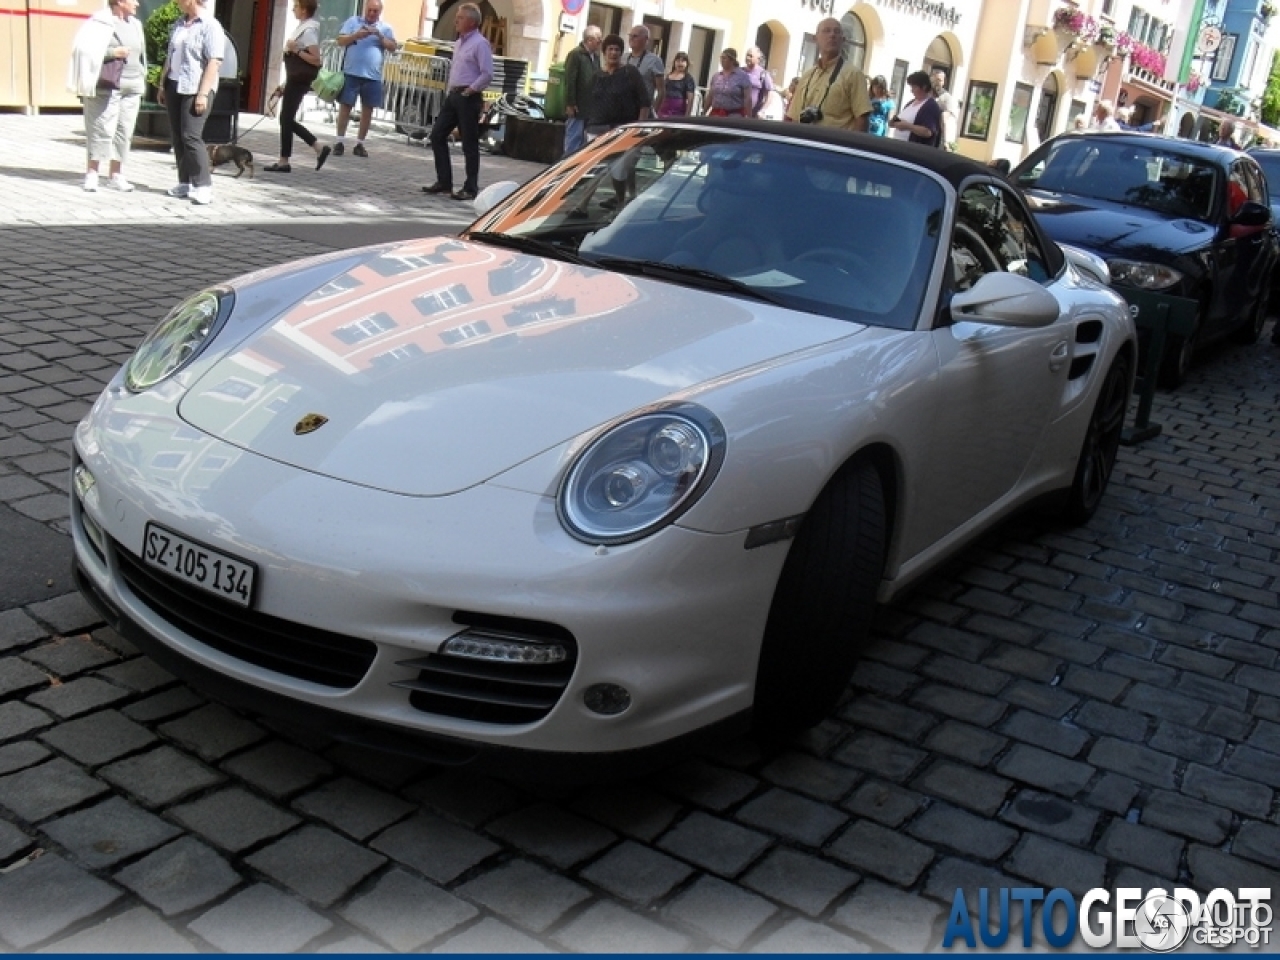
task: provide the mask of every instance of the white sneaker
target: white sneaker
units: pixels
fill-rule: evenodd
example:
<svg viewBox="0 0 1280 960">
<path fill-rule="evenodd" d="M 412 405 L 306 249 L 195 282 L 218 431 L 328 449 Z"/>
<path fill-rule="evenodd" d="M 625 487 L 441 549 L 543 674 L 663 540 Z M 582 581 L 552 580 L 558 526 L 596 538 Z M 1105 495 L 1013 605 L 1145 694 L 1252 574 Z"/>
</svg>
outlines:
<svg viewBox="0 0 1280 960">
<path fill-rule="evenodd" d="M 189 184 L 185 183 L 181 183 L 168 189 L 167 195 L 174 198 L 184 198 L 188 197 L 191 189 Z"/>
<path fill-rule="evenodd" d="M 211 185 L 210 186 L 194 187 L 189 191 L 189 197 L 194 204 L 203 205 L 211 204 L 213 198 Z"/>
<path fill-rule="evenodd" d="M 110 177 L 106 185 L 110 189 L 125 193 L 134 191 L 134 186 L 125 178 L 121 175 L 116 174 Z"/>
<path fill-rule="evenodd" d="M 86 172 L 83 185 L 83 189 L 88 192 L 97 192 L 99 185 L 99 172 L 91 170 Z"/>
</svg>

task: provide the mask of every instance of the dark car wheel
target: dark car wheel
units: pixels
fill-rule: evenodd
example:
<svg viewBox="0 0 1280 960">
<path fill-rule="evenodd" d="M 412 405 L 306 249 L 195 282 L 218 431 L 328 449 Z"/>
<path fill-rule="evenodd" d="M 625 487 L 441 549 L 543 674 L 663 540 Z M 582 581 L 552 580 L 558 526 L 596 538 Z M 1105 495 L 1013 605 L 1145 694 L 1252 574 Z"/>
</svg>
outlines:
<svg viewBox="0 0 1280 960">
<path fill-rule="evenodd" d="M 887 525 L 885 497 L 881 473 L 866 460 L 847 464 L 820 495 L 804 519 L 784 565 L 773 600 L 760 655 L 754 696 L 753 729 L 756 735 L 768 739 L 791 735 L 819 722 L 828 714 L 845 689 L 869 629 L 884 564 Z"/>
<path fill-rule="evenodd" d="M 1233 338 L 1238 344 L 1249 345 L 1256 343 L 1261 334 L 1268 316 L 1271 292 L 1270 285 L 1266 285 L 1260 294 L 1248 322 L 1237 328 L 1233 333 Z"/>
<path fill-rule="evenodd" d="M 1122 353 L 1113 363 L 1104 380 L 1090 420 L 1062 517 L 1069 523 L 1077 525 L 1087 522 L 1095 513 L 1102 499 L 1115 465 L 1129 398 L 1130 360 Z"/>
</svg>

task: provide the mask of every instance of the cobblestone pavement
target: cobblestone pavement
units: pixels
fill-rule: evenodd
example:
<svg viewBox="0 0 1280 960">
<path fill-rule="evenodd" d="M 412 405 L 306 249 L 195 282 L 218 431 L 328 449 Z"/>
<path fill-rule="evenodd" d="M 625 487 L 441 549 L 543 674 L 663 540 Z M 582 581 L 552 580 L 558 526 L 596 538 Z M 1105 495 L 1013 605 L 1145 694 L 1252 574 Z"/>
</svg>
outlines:
<svg viewBox="0 0 1280 960">
<path fill-rule="evenodd" d="M 1088 527 L 1067 531 L 1028 519 L 1005 526 L 880 615 L 873 641 L 837 714 L 803 738 L 770 753 L 741 741 L 627 784 L 547 792 L 292 738 L 192 693 L 99 623 L 58 570 L 45 576 L 37 560 L 65 557 L 67 443 L 74 424 L 145 331 L 186 291 L 247 269 L 341 245 L 393 221 L 450 230 L 467 219 L 452 202 L 423 198 L 424 151 L 388 137 L 374 141 L 369 160 L 345 159 L 280 180 L 217 177 L 215 205 L 200 209 L 159 195 L 173 180 L 165 155 L 141 155 L 132 171 L 139 193 L 84 195 L 79 117 L 7 115 L 0 130 L 0 528 L 9 531 L 1 581 L 14 596 L 0 611 L 0 949 L 203 951 L 709 951 L 926 950 L 938 947 L 954 889 L 1009 886 L 1280 887 L 1280 634 L 1277 436 L 1280 352 L 1267 344 L 1219 349 L 1198 366 L 1184 389 L 1155 401 L 1163 436 L 1126 450 L 1102 510 Z M 537 167 L 486 157 L 484 179 L 524 178 Z M 245 139 L 263 163 L 271 159 L 273 135 L 265 123 Z"/>
</svg>

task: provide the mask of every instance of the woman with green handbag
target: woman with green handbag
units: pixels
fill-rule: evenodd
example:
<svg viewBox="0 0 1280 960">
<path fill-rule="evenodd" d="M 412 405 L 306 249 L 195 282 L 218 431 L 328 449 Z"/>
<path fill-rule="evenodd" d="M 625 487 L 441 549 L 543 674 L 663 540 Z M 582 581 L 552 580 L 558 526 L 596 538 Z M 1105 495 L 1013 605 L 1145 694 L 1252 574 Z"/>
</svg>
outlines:
<svg viewBox="0 0 1280 960">
<path fill-rule="evenodd" d="M 315 17 L 318 0 L 294 0 L 292 7 L 294 15 L 300 21 L 285 44 L 284 64 L 287 79 L 280 89 L 281 96 L 279 120 L 281 143 L 278 161 L 263 168 L 268 172 L 291 173 L 290 159 L 295 135 L 304 141 L 317 155 L 315 170 L 322 169 L 331 152 L 331 146 L 321 146 L 314 135 L 298 122 L 296 118 L 301 102 L 319 76 L 322 59 L 319 44 L 319 24 Z"/>
</svg>

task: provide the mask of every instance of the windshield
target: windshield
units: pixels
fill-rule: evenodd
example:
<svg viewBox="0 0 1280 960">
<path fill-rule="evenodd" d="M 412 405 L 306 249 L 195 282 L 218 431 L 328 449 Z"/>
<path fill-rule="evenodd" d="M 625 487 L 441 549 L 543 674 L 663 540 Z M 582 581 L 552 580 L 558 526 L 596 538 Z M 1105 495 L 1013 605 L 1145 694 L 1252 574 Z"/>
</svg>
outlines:
<svg viewBox="0 0 1280 960">
<path fill-rule="evenodd" d="M 557 247 L 569 259 L 761 300 L 795 309 L 865 323 L 905 329 L 914 328 L 934 260 L 945 204 L 943 186 L 919 170 L 874 157 L 857 156 L 813 145 L 779 142 L 734 132 L 635 126 L 595 142 L 481 218 L 470 229 L 478 242 L 495 233 L 524 239 L 526 251 L 550 256 Z"/>
<path fill-rule="evenodd" d="M 1086 136 L 1048 144 L 1039 155 L 1015 172 L 1015 182 L 1022 187 L 1137 206 L 1170 216 L 1207 221 L 1211 219 L 1218 190 L 1219 171 L 1207 163 L 1173 151 L 1158 143 L 1149 145 Z"/>
</svg>

